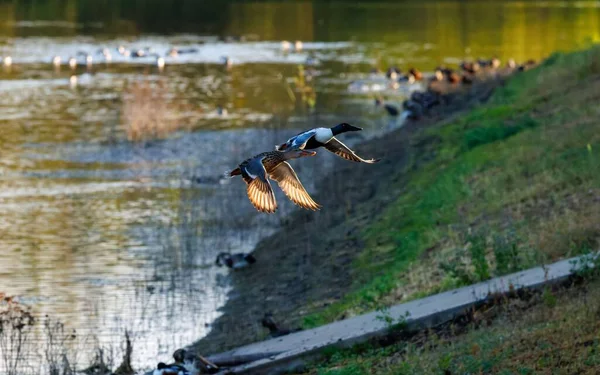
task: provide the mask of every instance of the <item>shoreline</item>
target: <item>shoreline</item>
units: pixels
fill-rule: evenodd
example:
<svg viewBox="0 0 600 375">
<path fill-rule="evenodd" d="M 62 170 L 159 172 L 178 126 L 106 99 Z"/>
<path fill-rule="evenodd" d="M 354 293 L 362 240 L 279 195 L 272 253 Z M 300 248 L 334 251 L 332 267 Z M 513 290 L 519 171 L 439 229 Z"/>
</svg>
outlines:
<svg viewBox="0 0 600 375">
<path fill-rule="evenodd" d="M 283 328 L 300 329 L 306 317 L 319 312 L 351 291 L 357 281 L 353 274 L 352 265 L 365 246 L 358 234 L 360 229 L 401 193 L 392 188 L 393 183 L 404 178 L 405 170 L 413 160 L 408 150 L 416 149 L 419 156 L 427 160 L 429 144 L 413 143 L 422 129 L 442 123 L 459 113 L 487 100 L 495 88 L 502 85 L 506 76 L 497 75 L 485 76 L 467 88 L 443 93 L 444 101 L 418 120 L 408 120 L 403 126 L 384 135 L 362 142 L 355 146 L 356 153 L 365 157 L 377 157 L 383 159 L 375 165 L 362 165 L 335 159 L 331 173 L 316 183 L 315 200 L 325 205 L 320 212 L 314 213 L 296 210 L 282 220 L 282 225 L 274 234 L 260 241 L 253 252 L 259 261 L 251 267 L 231 273 L 232 291 L 220 317 L 216 319 L 209 334 L 189 346 L 191 350 L 207 355 L 268 338 L 268 331 L 259 323 L 264 314 L 270 311 Z"/>
</svg>

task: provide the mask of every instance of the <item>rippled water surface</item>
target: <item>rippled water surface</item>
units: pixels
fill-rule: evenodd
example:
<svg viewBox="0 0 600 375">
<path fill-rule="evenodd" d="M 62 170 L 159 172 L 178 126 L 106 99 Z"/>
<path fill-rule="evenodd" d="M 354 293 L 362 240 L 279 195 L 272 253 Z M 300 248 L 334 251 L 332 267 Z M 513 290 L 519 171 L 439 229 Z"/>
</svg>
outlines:
<svg viewBox="0 0 600 375">
<path fill-rule="evenodd" d="M 83 348 L 99 344 L 118 352 L 125 328 L 133 333 L 135 366 L 148 367 L 169 356 L 172 351 L 205 335 L 228 295 L 228 271 L 214 266 L 215 255 L 222 251 L 251 251 L 258 240 L 273 231 L 293 206 L 277 192 L 281 210 L 270 216 L 256 213 L 247 200 L 242 181 L 222 179 L 222 173 L 250 155 L 267 150 L 301 129 L 318 124 L 331 126 L 343 120 L 366 128 L 361 134 L 343 138 L 350 144 L 385 132 L 390 120 L 372 106 L 376 90 L 400 103 L 403 95 L 420 86 L 387 87 L 385 79 L 368 75 L 372 66 L 384 69 L 393 64 L 405 69 L 415 65 L 427 73 L 440 64 L 453 65 L 465 58 L 500 56 L 520 61 L 543 58 L 554 51 L 581 48 L 600 38 L 600 11 L 598 2 L 478 2 L 426 1 L 394 3 L 297 1 L 293 2 L 163 1 L 0 1 L 0 56 L 11 56 L 13 64 L 0 70 L 0 292 L 16 295 L 39 316 L 47 315 L 77 330 Z M 142 81 L 159 95 L 164 120 L 175 125 L 173 131 L 159 138 L 135 143 L 127 129 L 132 121 L 128 98 L 135 95 L 135 82 Z M 328 169 L 332 156 L 322 154 L 293 163 L 308 190 L 314 191 L 314 180 Z M 121 45 L 132 50 L 144 50 L 156 55 L 137 58 L 122 56 L 116 49 Z M 281 40 L 303 40 L 302 51 L 283 52 Z M 174 57 L 167 54 L 172 47 L 193 51 Z M 165 69 L 155 66 L 158 55 L 165 56 Z M 111 53 L 110 62 L 99 52 L 106 47 Z M 70 69 L 68 58 L 77 57 L 77 67 Z M 59 55 L 62 63 L 58 68 L 50 62 Z M 229 57 L 232 67 L 222 65 L 223 57 Z M 84 53 L 93 56 L 88 66 Z"/>
</svg>

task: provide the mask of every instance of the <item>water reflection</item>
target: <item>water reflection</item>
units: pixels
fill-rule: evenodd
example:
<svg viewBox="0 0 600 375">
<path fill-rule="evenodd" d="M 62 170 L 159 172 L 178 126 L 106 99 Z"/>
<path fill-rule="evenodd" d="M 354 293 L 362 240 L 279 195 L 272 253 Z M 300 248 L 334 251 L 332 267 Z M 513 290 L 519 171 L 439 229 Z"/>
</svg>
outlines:
<svg viewBox="0 0 600 375">
<path fill-rule="evenodd" d="M 389 119 L 373 108 L 374 91 L 380 90 L 398 102 L 415 87 L 391 89 L 369 78 L 368 71 L 375 66 L 384 69 L 393 64 L 405 70 L 414 65 L 427 72 L 440 64 L 456 64 L 464 58 L 496 55 L 505 61 L 510 57 L 519 61 L 542 58 L 555 50 L 570 50 L 598 40 L 600 30 L 598 2 L 464 2 L 430 1 L 394 3 L 364 2 L 201 2 L 189 0 L 131 2 L 126 0 L 25 2 L 0 0 L 0 56 L 12 56 L 13 66 L 0 70 L 0 251 L 0 291 L 21 296 L 41 315 L 47 314 L 117 350 L 125 328 L 133 332 L 135 366 L 153 365 L 161 354 L 165 361 L 175 347 L 188 344 L 205 334 L 229 293 L 228 271 L 214 267 L 214 256 L 221 251 L 250 252 L 258 240 L 272 232 L 293 204 L 278 195 L 281 211 L 275 216 L 258 215 L 248 202 L 241 181 L 224 182 L 221 173 L 249 156 L 268 149 L 303 128 L 343 121 L 360 124 L 367 130 L 354 137 L 373 137 L 387 130 Z M 164 139 L 129 143 L 125 129 L 124 97 L 133 81 L 156 81 L 182 127 Z M 121 45 L 132 49 L 149 48 L 164 56 L 172 47 L 197 49 L 196 53 L 166 58 L 164 71 L 157 68 L 152 58 L 130 59 L 113 52 L 111 61 L 95 60 L 91 68 L 83 64 L 72 70 L 66 62 L 79 51 L 92 52 Z M 326 171 L 333 156 L 322 154 L 293 164 L 309 192 L 314 192 L 313 180 Z M 302 52 L 286 52 L 281 49 L 281 40 L 303 41 Z M 62 64 L 57 70 L 51 60 L 60 55 Z M 230 69 L 222 65 L 223 55 L 232 60 Z M 216 111 L 220 105 L 227 113 Z"/>
</svg>

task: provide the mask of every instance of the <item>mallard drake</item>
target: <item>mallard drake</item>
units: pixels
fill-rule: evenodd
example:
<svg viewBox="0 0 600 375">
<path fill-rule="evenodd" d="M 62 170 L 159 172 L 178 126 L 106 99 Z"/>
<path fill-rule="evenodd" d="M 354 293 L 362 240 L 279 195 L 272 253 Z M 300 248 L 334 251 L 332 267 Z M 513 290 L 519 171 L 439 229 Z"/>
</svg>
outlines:
<svg viewBox="0 0 600 375">
<path fill-rule="evenodd" d="M 218 266 L 227 266 L 228 268 L 237 269 L 246 267 L 256 262 L 255 258 L 252 254 L 246 253 L 235 253 L 233 254 L 229 253 L 223 252 L 217 255 L 215 264 Z"/>
<path fill-rule="evenodd" d="M 188 351 L 184 349 L 178 349 L 173 353 L 173 357 L 175 361 L 175 365 L 183 367 L 185 371 L 189 372 L 190 375 L 194 375 L 202 373 L 205 374 L 213 374 L 219 371 L 221 369 L 219 367 L 207 359 L 200 355 L 195 354 Z"/>
<path fill-rule="evenodd" d="M 277 208 L 277 204 L 274 193 L 270 184 L 269 179 L 275 180 L 283 191 L 291 201 L 303 208 L 314 210 L 318 210 L 321 206 L 314 201 L 305 189 L 291 166 L 286 160 L 308 156 L 312 156 L 317 153 L 313 151 L 306 151 L 302 149 L 293 149 L 285 152 L 277 151 L 264 152 L 246 160 L 239 165 L 240 166 L 229 173 L 231 177 L 241 175 L 247 185 L 247 194 L 253 206 L 259 211 L 267 213 L 274 213 Z"/>
<path fill-rule="evenodd" d="M 384 103 L 382 99 L 376 97 L 375 101 L 375 105 L 378 107 L 382 107 L 387 111 L 390 116 L 398 116 L 400 112 L 399 111 L 395 106 L 385 103 Z"/>
<path fill-rule="evenodd" d="M 379 159 L 363 159 L 354 152 L 335 137 L 336 135 L 350 131 L 359 131 L 363 129 L 346 123 L 342 123 L 330 128 L 316 128 L 305 131 L 289 139 L 284 143 L 276 146 L 276 150 L 281 151 L 290 149 L 305 150 L 315 149 L 320 147 L 324 147 L 329 151 L 347 160 L 358 162 L 362 162 L 371 164 L 379 161 Z"/>
</svg>

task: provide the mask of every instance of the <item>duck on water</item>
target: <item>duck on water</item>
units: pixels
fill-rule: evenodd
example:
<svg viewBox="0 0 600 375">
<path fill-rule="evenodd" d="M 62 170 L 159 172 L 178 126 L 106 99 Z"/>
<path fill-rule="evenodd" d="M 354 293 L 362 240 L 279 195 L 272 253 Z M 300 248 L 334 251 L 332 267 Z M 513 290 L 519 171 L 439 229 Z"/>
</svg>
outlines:
<svg viewBox="0 0 600 375">
<path fill-rule="evenodd" d="M 223 252 L 217 255 L 215 264 L 220 267 L 225 266 L 229 268 L 236 269 L 243 268 L 255 263 L 256 259 L 252 254 L 248 253 L 234 253 L 234 254 Z"/>
<path fill-rule="evenodd" d="M 187 375 L 210 374 L 217 373 L 220 369 L 218 366 L 202 356 L 190 352 L 184 349 L 178 349 L 173 354 L 174 363 L 170 364 L 166 364 L 163 362 L 158 363 L 157 368 L 152 372 L 145 375 Z"/>
</svg>

